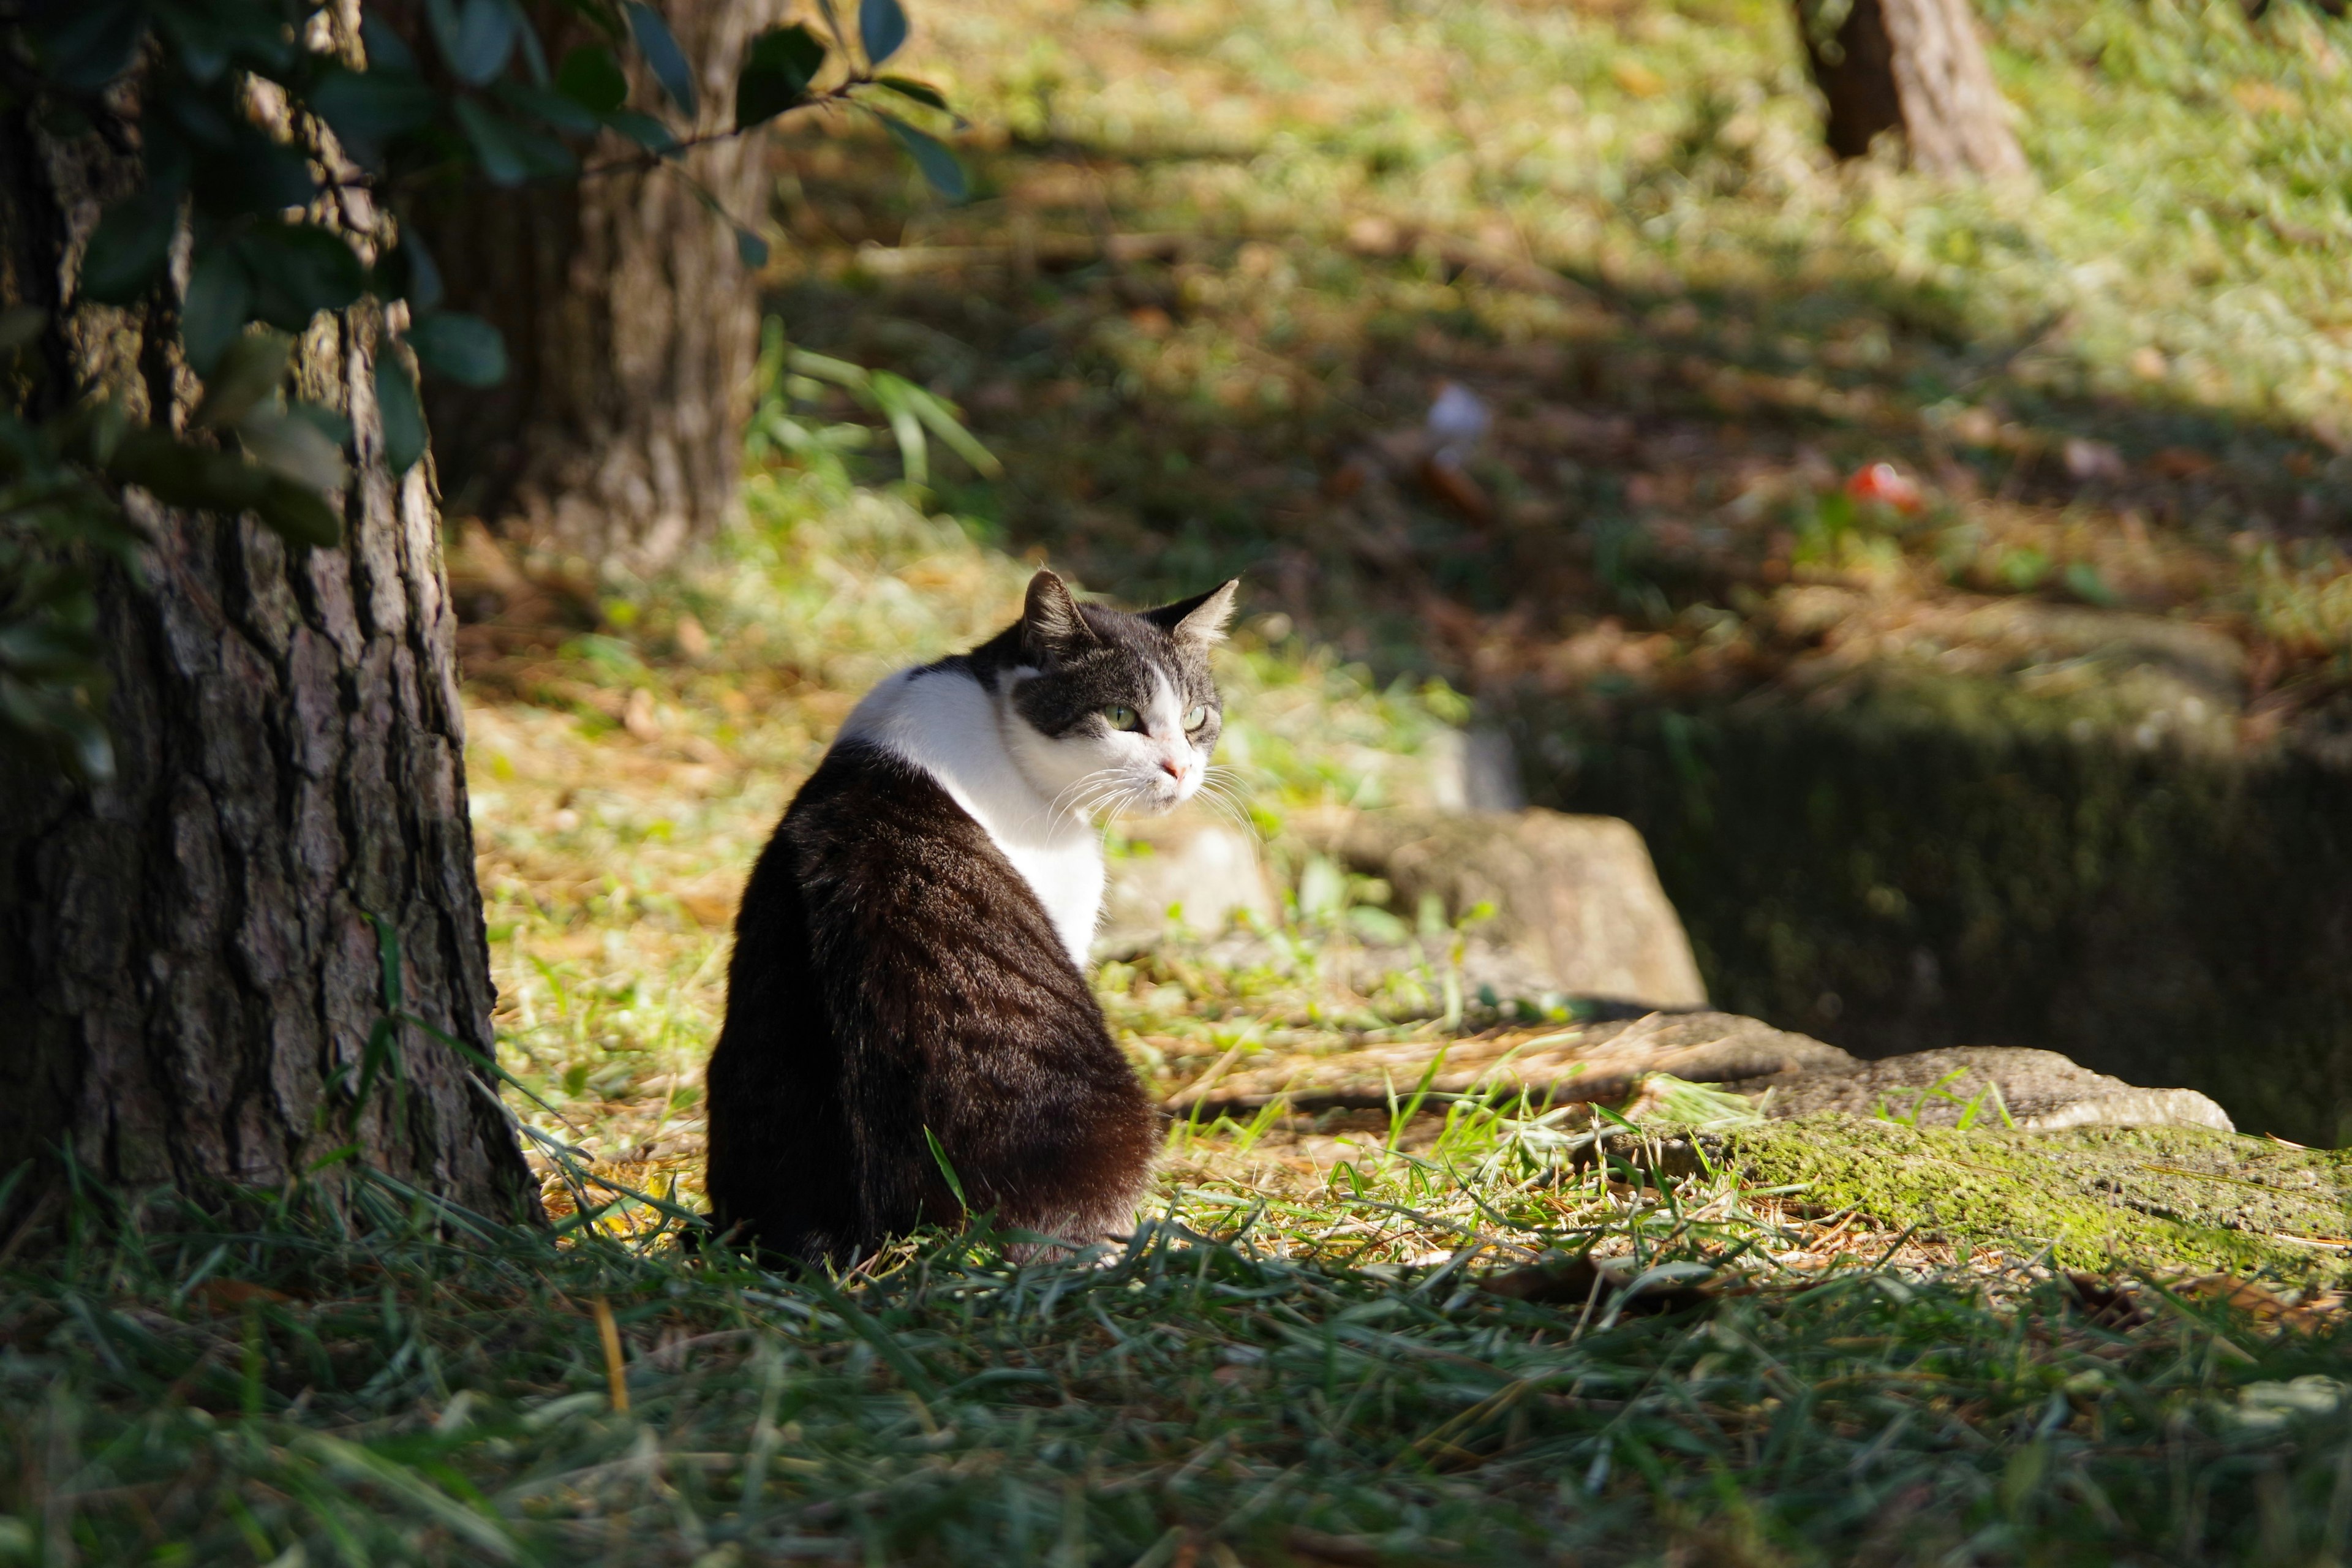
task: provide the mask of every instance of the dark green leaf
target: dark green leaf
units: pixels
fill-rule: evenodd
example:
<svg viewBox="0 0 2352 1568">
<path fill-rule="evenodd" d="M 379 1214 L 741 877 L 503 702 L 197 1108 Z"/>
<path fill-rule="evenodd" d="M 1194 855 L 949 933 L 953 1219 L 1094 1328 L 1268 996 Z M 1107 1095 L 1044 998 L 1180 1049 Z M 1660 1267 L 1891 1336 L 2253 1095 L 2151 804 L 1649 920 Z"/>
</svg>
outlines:
<svg viewBox="0 0 2352 1568">
<path fill-rule="evenodd" d="M 165 37 L 168 48 L 191 79 L 206 86 L 221 80 L 232 66 L 241 65 L 275 78 L 293 66 L 299 52 L 284 14 L 276 5 L 248 0 L 211 0 L 205 4 L 154 4 L 150 0 L 151 20 Z"/>
<path fill-rule="evenodd" d="M 536 29 L 527 18 L 519 15 L 516 29 L 518 42 L 531 85 L 541 89 L 551 89 L 551 78 L 544 49 Z"/>
<path fill-rule="evenodd" d="M 176 225 L 179 203 L 176 194 L 150 189 L 142 191 L 107 209 L 93 231 L 83 258 L 79 290 L 83 298 L 102 303 L 127 305 L 140 298 L 161 273 Z"/>
<path fill-rule="evenodd" d="M 497 384 L 507 374 L 507 355 L 498 330 L 476 316 L 455 312 L 433 312 L 415 321 L 404 335 L 423 366 L 466 385 L 480 387 Z"/>
<path fill-rule="evenodd" d="M 770 257 L 770 247 L 765 240 L 749 229 L 739 226 L 734 230 L 740 258 L 746 268 L 755 271 L 766 266 Z"/>
<path fill-rule="evenodd" d="M 108 468 L 118 479 L 142 487 L 168 506 L 230 512 L 247 510 L 259 500 L 273 476 L 236 454 L 185 444 L 154 426 L 137 426 L 125 433 Z"/>
<path fill-rule="evenodd" d="M 577 161 L 569 149 L 551 136 L 520 126 L 496 114 L 479 100 L 463 98 L 455 103 L 455 113 L 475 152 L 484 174 L 494 184 L 509 187 L 534 177 L 562 177 L 577 173 Z"/>
<path fill-rule="evenodd" d="M 236 424 L 278 388 L 292 353 L 292 341 L 282 333 L 265 331 L 240 334 L 227 345 L 215 370 L 207 377 L 205 395 L 193 416 L 197 425 L 216 427 Z"/>
<path fill-rule="evenodd" d="M 317 311 L 341 310 L 361 295 L 367 280 L 361 259 L 342 237 L 326 229 L 306 225 L 272 224 L 253 228 L 236 244 L 254 288 L 253 314 L 259 319 L 289 332 L 304 330 Z"/>
<path fill-rule="evenodd" d="M 251 508 L 261 521 L 290 543 L 302 546 L 331 547 L 341 541 L 341 518 L 321 493 L 299 480 L 274 474 L 268 476 L 262 492 Z"/>
<path fill-rule="evenodd" d="M 439 16 L 436 14 L 436 35 L 452 72 L 468 85 L 482 87 L 499 76 L 510 58 L 521 20 L 507 0 L 458 0 L 453 18 L 454 27 L 446 35 L 440 35 Z"/>
<path fill-rule="evenodd" d="M 182 314 L 183 347 L 189 363 L 200 377 L 211 377 L 223 354 L 248 320 L 253 290 L 244 265 L 234 250 L 223 245 L 200 246 L 193 258 Z"/>
<path fill-rule="evenodd" d="M 199 209 L 215 215 L 270 216 L 307 205 L 316 193 L 309 161 L 301 150 L 277 142 L 255 129 L 239 127 L 231 150 L 194 159 L 192 166 L 194 193 Z"/>
<path fill-rule="evenodd" d="M 951 152 L 937 139 L 887 113 L 879 116 L 929 184 L 950 202 L 961 202 L 968 196 L 968 183 L 962 168 Z"/>
<path fill-rule="evenodd" d="M 555 132 L 593 137 L 603 126 L 598 117 L 570 98 L 552 90 L 504 80 L 492 89 L 500 101 L 520 113 L 540 121 Z"/>
<path fill-rule="evenodd" d="M 386 462 L 395 478 L 405 474 L 427 452 L 427 429 L 416 384 L 395 345 L 387 338 L 379 340 L 374 368 L 374 383 Z"/>
<path fill-rule="evenodd" d="M 37 29 L 42 62 L 49 78 L 68 89 L 88 92 L 105 87 L 128 70 L 144 38 L 148 24 L 144 6 L 136 0 L 100 0 L 96 3 L 47 7 Z M 11 31 L 25 25 L 19 20 L 12 26 Z"/>
<path fill-rule="evenodd" d="M 672 132 L 654 117 L 635 111 L 622 110 L 604 115 L 604 124 L 646 151 L 667 156 L 677 152 L 679 144 Z"/>
<path fill-rule="evenodd" d="M 946 110 L 949 106 L 943 94 L 929 85 L 913 79 L 896 76 L 884 76 L 877 79 L 877 84 L 913 100 L 936 109 Z"/>
<path fill-rule="evenodd" d="M 453 58 L 461 35 L 461 16 L 457 0 L 424 0 L 426 20 L 436 48 L 446 62 Z"/>
<path fill-rule="evenodd" d="M 331 492 L 341 489 L 349 480 L 349 469 L 339 441 L 318 423 L 296 414 L 264 405 L 253 408 L 236 425 L 237 436 L 247 455 L 266 468 L 316 492 Z"/>
<path fill-rule="evenodd" d="M 208 86 L 216 82 L 229 69 L 236 43 L 227 31 L 215 25 L 215 18 L 188 10 L 168 10 L 154 22 L 169 39 L 179 65 L 192 81 Z"/>
<path fill-rule="evenodd" d="M 95 468 L 110 468 L 131 426 L 121 405 L 108 398 L 92 396 L 75 404 L 50 429 L 58 451 L 73 461 Z"/>
<path fill-rule="evenodd" d="M 809 85 L 825 58 L 825 47 L 805 26 L 768 28 L 754 38 L 748 51 L 736 86 L 735 121 L 739 129 L 763 122 L 805 100 Z"/>
<path fill-rule="evenodd" d="M 388 70 L 415 73 L 417 68 L 417 60 L 406 42 L 373 11 L 364 11 L 361 20 L 361 36 L 367 61 L 371 70 Z"/>
<path fill-rule="evenodd" d="M 858 17 L 860 39 L 870 68 L 877 67 L 898 51 L 908 38 L 908 26 L 905 13 L 898 0 L 860 0 Z"/>
<path fill-rule="evenodd" d="M 427 310 L 437 305 L 443 297 L 443 283 L 436 266 L 419 236 L 412 228 L 404 229 L 395 246 L 378 261 L 370 287 L 383 300 L 406 300 L 415 310 Z"/>
<path fill-rule="evenodd" d="M 93 658 L 53 682 L 21 681 L 0 668 L 0 722 L 36 741 L 59 744 L 85 781 L 103 784 L 114 776 L 114 757 L 110 738 L 98 715 L 79 701 L 78 688 L 103 689 L 103 672 Z"/>
<path fill-rule="evenodd" d="M 352 440 L 352 426 L 348 418 L 332 409 L 318 404 L 294 399 L 288 402 L 286 411 L 289 416 L 305 422 L 324 436 L 331 445 L 340 449 L 349 447 Z"/>
<path fill-rule="evenodd" d="M 194 141 L 220 150 L 234 146 L 240 127 L 214 95 L 200 92 L 185 82 L 171 83 L 160 96 L 164 111 Z"/>
<path fill-rule="evenodd" d="M 620 109 L 627 99 L 627 83 L 625 72 L 610 50 L 598 45 L 583 45 L 567 52 L 556 73 L 555 90 L 595 114 L 605 114 Z"/>
<path fill-rule="evenodd" d="M 625 7 L 633 37 L 641 54 L 666 93 L 690 118 L 698 112 L 698 101 L 691 68 L 664 19 L 640 0 L 629 0 Z"/>
<path fill-rule="evenodd" d="M 432 121 L 437 98 L 421 77 L 392 68 L 379 68 L 363 73 L 337 68 L 328 71 L 310 93 L 310 107 L 323 118 L 352 156 L 367 163 L 379 162 L 385 143 Z"/>
</svg>

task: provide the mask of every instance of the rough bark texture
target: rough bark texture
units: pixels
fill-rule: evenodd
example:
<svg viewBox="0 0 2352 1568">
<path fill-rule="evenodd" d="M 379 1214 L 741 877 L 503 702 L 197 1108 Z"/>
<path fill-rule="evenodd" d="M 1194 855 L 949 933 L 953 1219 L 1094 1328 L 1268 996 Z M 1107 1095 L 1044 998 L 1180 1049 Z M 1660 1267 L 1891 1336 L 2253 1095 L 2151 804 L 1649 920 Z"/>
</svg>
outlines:
<svg viewBox="0 0 2352 1568">
<path fill-rule="evenodd" d="M 415 217 L 444 273 L 453 306 L 486 316 L 504 332 L 515 368 L 506 383 L 493 389 L 427 388 L 437 462 L 453 511 L 477 513 L 521 542 L 640 573 L 658 568 L 716 531 L 733 505 L 759 330 L 757 289 L 740 261 L 733 231 L 704 207 L 677 170 L 663 166 L 503 191 L 473 186 L 427 204 Z M 733 81 L 749 38 L 782 17 L 782 0 L 673 0 L 663 11 L 698 74 L 701 133 L 731 124 Z M 759 226 L 767 215 L 772 187 L 758 138 L 731 138 L 697 149 L 683 163 L 736 221 Z M 589 163 L 626 163 L 634 149 L 608 134 Z M 573 40 L 552 12 L 541 19 L 553 55 Z M 632 101 L 651 103 L 656 95 L 639 79 Z"/>
<path fill-rule="evenodd" d="M 10 1091 L 0 1102 L 0 1172 L 69 1146 L 79 1164 L 124 1185 L 275 1184 L 336 1146 L 356 1142 L 371 1165 L 501 1218 L 537 1215 L 536 1191 L 491 1089 L 460 1057 L 414 1026 L 399 1031 L 400 1088 L 382 1087 L 356 1111 L 335 1080 L 356 1076 L 372 1029 L 386 1009 L 373 913 L 397 931 L 406 1010 L 485 1055 L 491 1049 L 490 981 L 467 805 L 453 637 L 432 497 L 422 468 L 397 482 L 385 468 L 371 374 L 372 321 L 316 321 L 295 361 L 303 395 L 343 411 L 356 428 L 355 477 L 344 500 L 345 543 L 298 554 L 251 521 L 169 511 L 134 492 L 127 502 L 151 535 L 142 586 L 118 574 L 101 583 L 120 773 L 111 784 L 86 791 L 22 757 L 0 757 L 0 1047 Z M 56 305 L 67 273 L 63 240 L 93 222 L 106 160 L 44 141 L 13 110 L 0 119 L 0 224 L 9 300 Z M 136 315 L 86 308 L 59 339 L 57 362 L 163 412 L 184 405 L 191 386 Z"/>
<path fill-rule="evenodd" d="M 1855 0 L 1832 32 L 1820 0 L 1799 0 L 1799 20 L 1813 74 L 1828 103 L 1827 141 L 1840 158 L 1864 156 L 1880 132 L 1900 132 L 1913 164 L 1925 172 L 2003 177 L 2022 175 L 2029 171 L 1987 61 L 1967 0 Z"/>
</svg>

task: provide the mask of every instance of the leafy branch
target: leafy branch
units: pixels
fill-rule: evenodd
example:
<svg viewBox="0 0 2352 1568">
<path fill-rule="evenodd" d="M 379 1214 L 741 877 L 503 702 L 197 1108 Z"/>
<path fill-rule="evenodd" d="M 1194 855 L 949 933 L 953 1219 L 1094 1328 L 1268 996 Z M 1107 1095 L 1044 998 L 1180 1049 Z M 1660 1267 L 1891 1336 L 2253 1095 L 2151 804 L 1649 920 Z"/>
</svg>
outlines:
<svg viewBox="0 0 2352 1568">
<path fill-rule="evenodd" d="M 135 562 L 138 536 L 112 489 L 135 485 L 168 506 L 250 515 L 299 549 L 339 542 L 353 431 L 342 415 L 288 393 L 293 340 L 320 316 L 376 300 L 373 375 L 388 468 L 404 475 L 425 455 L 427 437 L 414 365 L 465 385 L 491 386 L 507 375 L 505 342 L 487 321 L 445 308 L 439 271 L 400 207 L 422 183 L 472 170 L 500 188 L 667 165 L 734 231 L 746 265 L 764 264 L 768 247 L 682 166 L 693 148 L 748 133 L 793 111 L 847 104 L 877 116 L 931 184 L 956 200 L 967 184 L 945 144 L 861 96 L 877 90 L 945 110 L 935 88 L 880 71 L 909 35 L 900 0 L 859 0 L 855 46 L 830 0 L 817 0 L 831 43 L 803 24 L 768 28 L 752 40 L 736 80 L 731 124 L 698 134 L 694 72 L 667 24 L 645 0 L 568 0 L 596 37 L 553 64 L 519 0 L 424 0 L 414 40 L 372 14 L 341 35 L 301 0 L 99 0 L 0 16 L 0 84 L 30 120 L 64 142 L 93 136 L 117 159 L 136 158 L 135 185 L 101 212 L 58 310 L 18 300 L 0 317 L 0 356 L 63 343 L 66 317 L 91 305 L 139 312 L 147 334 L 167 333 L 203 392 L 185 425 L 134 419 L 104 386 L 68 388 L 59 414 L 0 413 L 0 731 L 60 749 L 88 779 L 110 774 L 91 552 Z M 687 132 L 631 100 L 626 57 L 641 60 Z M 610 132 L 638 149 L 625 159 L 588 165 L 582 151 Z M 836 59 L 842 78 L 816 85 Z"/>
</svg>

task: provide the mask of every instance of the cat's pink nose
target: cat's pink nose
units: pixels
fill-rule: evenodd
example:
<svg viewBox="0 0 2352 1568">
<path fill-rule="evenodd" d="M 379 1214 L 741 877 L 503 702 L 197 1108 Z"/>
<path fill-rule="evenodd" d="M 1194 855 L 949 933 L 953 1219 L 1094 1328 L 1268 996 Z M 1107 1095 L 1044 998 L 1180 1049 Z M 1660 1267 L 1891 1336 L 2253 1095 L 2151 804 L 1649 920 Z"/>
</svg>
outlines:
<svg viewBox="0 0 2352 1568">
<path fill-rule="evenodd" d="M 1183 776 L 1184 767 L 1181 760 L 1173 758 L 1163 758 L 1160 765 L 1165 772 L 1180 782 Z"/>
</svg>

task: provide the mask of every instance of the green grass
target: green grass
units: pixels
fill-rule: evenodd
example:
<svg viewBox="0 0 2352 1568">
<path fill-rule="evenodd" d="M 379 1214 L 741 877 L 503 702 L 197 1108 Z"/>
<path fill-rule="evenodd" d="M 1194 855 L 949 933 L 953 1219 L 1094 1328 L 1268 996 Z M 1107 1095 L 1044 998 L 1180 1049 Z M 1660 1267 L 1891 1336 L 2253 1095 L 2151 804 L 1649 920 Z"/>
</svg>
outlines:
<svg viewBox="0 0 2352 1568">
<path fill-rule="evenodd" d="M 970 117 L 979 196 L 950 210 L 918 194 L 874 141 L 812 132 L 793 161 L 774 280 L 794 336 L 955 395 L 1008 471 L 1002 480 L 934 470 L 943 499 L 1096 580 L 1159 592 L 1246 565 L 1259 606 L 1385 670 L 1435 671 L 1487 701 L 1599 678 L 1653 700 L 1777 677 L 1793 577 L 1867 584 L 1879 605 L 2027 596 L 2193 617 L 2280 656 L 2279 679 L 2314 701 L 2352 681 L 2343 525 L 2352 511 L 2352 331 L 2337 281 L 2352 254 L 2352 31 L 2308 8 L 2079 1 L 1980 8 L 2036 181 L 2031 189 L 1953 186 L 1877 162 L 1832 164 L 1781 0 L 1624 5 L 1191 0 L 1070 7 L 991 0 L 929 18 L 917 49 Z M 1438 377 L 1472 386 L 1497 413 L 1496 435 L 1470 467 L 1494 513 L 1475 528 L 1407 476 L 1351 490 L 1350 461 L 1420 419 Z M 1871 518 L 1837 549 L 1805 537 L 1824 491 L 1870 460 L 1901 463 L 1927 488 L 1919 516 Z"/>
<path fill-rule="evenodd" d="M 555 604 L 467 628 L 469 774 L 499 986 L 501 1060 L 552 1108 L 516 1107 L 581 1161 L 543 1166 L 554 1232 L 506 1233 L 366 1174 L 199 1213 L 166 1198 L 80 1193 L 58 1251 L 0 1261 L 0 1563 L 926 1563 L 1183 1568 L 1338 1563 L 2341 1563 L 2352 1544 L 2352 1424 L 2333 1249 L 2254 1234 L 2211 1152 L 2113 1139 L 2037 1188 L 2041 1143 L 1889 1127 L 1718 1128 L 1727 1163 L 1669 1178 L 1591 1159 L 1585 1113 L 1427 1096 L 1400 1081 L 1387 1110 L 1176 1125 L 1149 1226 L 1127 1250 L 1078 1264 L 1009 1264 L 986 1236 L 915 1237 L 845 1281 L 780 1277 L 681 1250 L 676 1217 L 600 1183 L 698 1202 L 703 1061 L 722 1008 L 727 927 L 745 868 L 856 694 L 882 671 L 977 640 L 1007 619 L 1039 558 L 1121 598 L 1192 591 L 1248 567 L 1225 749 L 1262 829 L 1306 809 L 1428 799 L 1446 733 L 1531 691 L 1643 703 L 1751 689 L 1856 627 L 1903 658 L 1902 617 L 2012 597 L 2121 606 L 2202 623 L 2246 645 L 2288 722 L 2352 685 L 2346 262 L 2352 254 L 2352 34 L 2309 11 L 2092 1 L 1983 7 L 2039 188 L 1967 190 L 1822 157 L 1781 4 L 977 0 L 926 12 L 911 62 L 970 113 L 978 202 L 938 209 L 880 144 L 828 130 L 793 154 L 775 298 L 795 339 L 956 399 L 1005 473 L 982 476 L 941 440 L 914 486 L 872 411 L 815 381 L 772 384 L 743 525 L 670 581 L 564 578 Z M 1352 990 L 1353 887 L 1319 874 L 1246 963 L 1177 941 L 1097 975 L 1119 1039 L 1162 1094 L 1221 1069 L 1519 1021 L 1518 999 L 1464 997 L 1441 961 Z M 1475 385 L 1500 422 L 1472 469 L 1496 507 L 1477 526 L 1373 459 L 1446 375 Z M 1706 1304 L 1666 1314 L 1484 1291 L 1489 1270 L 1582 1252 L 1718 1285 Z M 1929 503 L 1913 518 L 1839 507 L 1839 476 L 1884 457 L 1918 475 Z M 2291 1218 L 2325 1232 L 2331 1157 L 2267 1153 L 2242 1171 L 2313 1184 Z M 2076 1297 L 2053 1265 L 2147 1272 L 2129 1304 Z M 1665 1085 L 1662 1114 L 1722 1120 L 1717 1099 Z M 461 602 L 494 578 L 469 543 L 452 552 Z M 615 1321 L 627 1409 L 616 1408 L 597 1303 Z"/>
<path fill-rule="evenodd" d="M 1781 1269 L 1770 1201 L 1700 1173 L 1661 1188 L 1629 1166 L 1572 1174 L 1538 1160 L 1558 1200 L 1551 1224 L 1512 1233 L 1521 1248 L 1631 1250 L 1633 1268 L 1748 1283 L 1698 1308 L 1654 1315 L 1608 1300 L 1522 1301 L 1479 1289 L 1477 1274 L 1518 1249 L 1490 1235 L 1418 1265 L 1351 1263 L 1343 1223 L 1381 1228 L 1402 1205 L 1339 1192 L 1322 1207 L 1319 1257 L 1287 1257 L 1266 1210 L 1181 1202 L 1124 1249 L 1074 1264 L 1013 1266 L 982 1236 L 917 1237 L 854 1281 L 784 1278 L 678 1253 L 674 1236 L 506 1233 L 363 1173 L 338 1190 L 253 1195 L 226 1220 L 84 1191 L 63 1257 L 13 1270 L 0 1313 L 0 1394 L 15 1456 L 0 1475 L 0 1561 L 31 1563 L 773 1563 L 995 1564 L 1702 1563 L 2296 1563 L 2340 1561 L 2352 1507 L 2352 1433 L 2335 1328 L 2310 1336 L 2260 1322 L 2237 1307 L 2144 1289 L 2145 1321 L 2105 1327 L 2046 1273 L 1978 1260 L 1967 1270 L 1875 1267 L 1903 1238 L 1845 1228 L 1858 1254 L 1832 1268 Z M 598 1302 L 616 1320 L 625 1411 L 598 1334 Z"/>
</svg>

